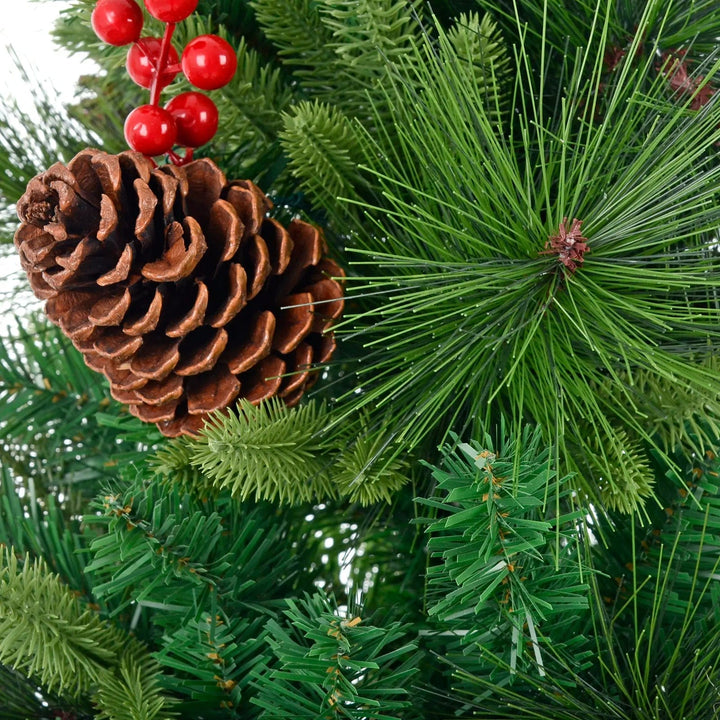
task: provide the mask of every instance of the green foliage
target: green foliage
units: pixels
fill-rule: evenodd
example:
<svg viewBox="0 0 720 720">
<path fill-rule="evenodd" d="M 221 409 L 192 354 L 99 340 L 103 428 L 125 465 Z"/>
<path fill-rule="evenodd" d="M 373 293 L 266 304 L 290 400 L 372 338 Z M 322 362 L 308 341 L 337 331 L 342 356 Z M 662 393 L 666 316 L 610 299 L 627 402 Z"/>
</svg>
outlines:
<svg viewBox="0 0 720 720">
<path fill-rule="evenodd" d="M 287 601 L 286 615 L 289 621 L 285 626 L 274 620 L 268 623 L 268 642 L 276 658 L 276 664 L 256 674 L 255 679 L 259 692 L 252 702 L 264 709 L 259 718 L 266 720 L 286 718 L 351 718 L 355 720 L 391 720 L 408 717 L 412 705 L 409 695 L 409 684 L 415 672 L 416 646 L 405 637 L 408 628 L 396 622 L 388 622 L 382 627 L 367 626 L 361 617 L 344 618 L 331 598 L 318 594 L 311 597 Z"/>
<path fill-rule="evenodd" d="M 719 535 L 717 461 L 711 454 L 695 467 L 691 493 L 679 488 L 674 478 L 665 478 L 658 489 L 669 502 L 644 528 L 636 517 L 614 514 L 612 530 L 600 527 L 608 518 L 595 518 L 587 529 L 601 533 L 607 542 L 590 541 L 584 560 L 594 570 L 586 575 L 591 598 L 582 635 L 559 631 L 561 642 L 555 640 L 555 627 L 550 634 L 554 642 L 546 647 L 546 674 L 518 671 L 509 684 L 510 665 L 496 650 L 482 654 L 482 662 L 473 667 L 472 657 L 450 654 L 445 658 L 454 675 L 455 685 L 449 696 L 475 717 L 502 720 L 519 717 L 576 720 L 594 714 L 604 718 L 659 720 L 684 717 L 695 719 L 714 717 L 720 671 L 718 597 Z M 563 641 L 571 637 L 572 654 L 564 651 Z"/>
<path fill-rule="evenodd" d="M 104 678 L 97 691 L 94 701 L 99 711 L 96 720 L 165 720 L 175 717 L 175 713 L 169 709 L 173 704 L 159 692 L 158 665 L 147 653 L 146 649 L 131 641 L 120 653 L 115 672 L 112 676 Z"/>
<path fill-rule="evenodd" d="M 713 0 L 695 0 L 690 3 L 677 2 L 655 5 L 647 13 L 647 4 L 642 2 L 602 0 L 555 0 L 551 3 L 543 3 L 536 0 L 479 0 L 479 5 L 495 15 L 500 20 L 508 42 L 512 43 L 524 34 L 527 38 L 529 54 L 536 56 L 542 43 L 546 43 L 562 54 L 569 43 L 575 47 L 584 47 L 588 40 L 588 30 L 599 13 L 608 26 L 609 39 L 614 46 L 627 49 L 642 23 L 647 25 L 645 51 L 649 53 L 656 39 L 662 38 L 664 49 L 693 46 L 695 52 L 706 54 L 715 52 L 720 25 L 720 13 Z"/>
<path fill-rule="evenodd" d="M 667 380 L 647 371 L 640 370 L 630 376 L 626 373 L 618 373 L 618 378 L 636 403 L 641 405 L 648 418 L 648 425 L 653 436 L 657 438 L 663 449 L 668 453 L 681 451 L 684 456 L 703 456 L 706 451 L 713 449 L 720 434 L 720 399 L 708 393 L 699 393 L 696 388 L 687 386 L 675 380 Z M 714 374 L 718 372 L 718 359 L 713 355 L 698 357 L 698 364 Z M 607 387 L 601 386 L 595 390 L 599 393 L 608 393 Z"/>
<path fill-rule="evenodd" d="M 412 0 L 201 0 L 197 12 L 175 30 L 177 48 L 201 33 L 219 33 L 238 49 L 239 71 L 232 83 L 211 93 L 222 114 L 218 135 L 198 153 L 216 158 L 228 176 L 259 179 L 282 215 L 313 214 L 348 259 L 349 294 L 337 358 L 305 404 L 291 410 L 274 401 L 217 414 L 200 436 L 168 441 L 109 399 L 105 384 L 54 327 L 30 324 L 0 344 L 0 541 L 15 549 L 0 568 L 0 716 L 11 718 L 144 719 L 381 718 L 475 717 L 568 720 L 708 720 L 717 714 L 720 667 L 719 561 L 718 404 L 718 187 L 720 9 L 711 0 L 666 1 Z M 123 150 L 122 120 L 147 94 L 127 80 L 125 50 L 100 43 L 89 28 L 93 0 L 72 0 L 55 35 L 65 47 L 94 57 L 101 67 L 66 123 L 49 103 L 40 123 L 4 100 L 0 112 L 0 182 L 9 239 L 14 221 L 9 207 L 31 175 L 87 144 Z M 589 248 L 575 266 L 559 250 L 561 224 Z M 689 74 L 685 86 L 661 67 L 669 51 Z M 164 94 L 190 89 L 181 74 Z M 160 35 L 162 25 L 146 15 L 146 33 Z"/>
<path fill-rule="evenodd" d="M 397 458 L 387 446 L 387 439 L 382 432 L 373 432 L 365 426 L 362 431 L 337 458 L 330 470 L 333 484 L 340 496 L 348 500 L 366 506 L 381 502 L 391 503 L 393 498 L 402 487 L 406 485 L 411 474 L 410 460 Z"/>
<path fill-rule="evenodd" d="M 510 71 L 510 57 L 498 30 L 498 26 L 489 13 L 481 17 L 476 13 L 460 14 L 455 24 L 448 30 L 447 37 L 457 56 L 465 62 L 463 66 L 468 72 L 468 79 L 477 86 L 485 101 L 485 109 L 489 119 L 500 122 L 501 117 L 500 109 L 507 105 L 507 97 L 500 89 L 507 87 Z"/>
<path fill-rule="evenodd" d="M 0 470 L 0 543 L 12 547 L 27 559 L 42 560 L 49 569 L 61 578 L 63 582 L 90 602 L 93 601 L 92 590 L 85 573 L 85 566 L 87 559 L 87 541 L 83 534 L 77 518 L 66 519 L 63 512 L 62 503 L 51 494 L 42 500 L 34 495 L 32 482 L 27 495 L 6 467 L 2 466 Z"/>
<path fill-rule="evenodd" d="M 257 21 L 268 39 L 272 41 L 282 64 L 291 69 L 293 73 L 303 84 L 322 83 L 330 74 L 329 69 L 334 63 L 334 52 L 332 46 L 332 32 L 323 21 L 321 10 L 324 4 L 305 0 L 251 0 Z"/>
<path fill-rule="evenodd" d="M 184 716 L 196 716 L 226 718 L 242 713 L 241 717 L 249 717 L 251 709 L 247 697 L 251 691 L 252 672 L 265 658 L 267 652 L 263 617 L 257 617 L 252 620 L 240 617 L 224 618 L 217 614 L 204 613 L 197 619 L 192 619 L 175 631 L 163 637 L 162 648 L 155 656 L 162 666 L 174 672 L 163 677 L 164 687 L 183 697 L 182 708 Z"/>
<path fill-rule="evenodd" d="M 95 594 L 112 608 L 115 616 L 134 605 L 138 616 L 160 610 L 167 613 L 164 622 L 169 628 L 193 616 L 217 595 L 223 597 L 223 607 L 240 609 L 250 602 L 260 607 L 277 598 L 294 586 L 301 559 L 309 541 L 306 528 L 291 528 L 287 519 L 274 518 L 273 508 L 265 505 L 244 507 L 224 496 L 215 501 L 195 499 L 156 480 L 147 480 L 140 474 L 128 487 L 100 496 L 94 506 L 103 514 L 86 516 L 85 522 L 106 530 L 93 541 L 91 548 L 93 559 L 86 570 L 93 574 Z M 294 542 L 296 551 L 277 557 L 278 548 L 291 547 Z M 260 569 L 268 563 L 273 567 L 273 574 L 264 574 Z"/>
<path fill-rule="evenodd" d="M 385 84 L 399 143 L 388 132 L 364 136 L 365 160 L 382 193 L 383 205 L 363 207 L 369 218 L 348 249 L 358 277 L 349 277 L 350 309 L 338 331 L 361 336 L 367 350 L 355 373 L 362 393 L 349 392 L 340 400 L 340 418 L 352 417 L 363 407 L 395 417 L 393 439 L 411 448 L 432 438 L 443 427 L 472 428 L 476 422 L 491 423 L 500 410 L 513 419 L 540 424 L 547 439 L 558 437 L 562 471 L 577 471 L 577 488 L 598 502 L 602 494 L 596 477 L 583 474 L 587 457 L 603 452 L 602 472 L 623 467 L 625 437 L 650 449 L 664 443 L 652 438 L 643 405 L 652 399 L 637 397 L 618 376 L 645 372 L 687 390 L 704 402 L 713 403 L 720 390 L 717 376 L 698 360 L 703 348 L 717 344 L 715 228 L 720 217 L 716 197 L 718 166 L 708 151 L 719 138 L 720 110 L 714 102 L 693 113 L 670 96 L 667 82 L 648 60 L 640 69 L 626 62 L 607 85 L 601 58 L 568 51 L 564 86 L 554 89 L 558 111 L 550 118 L 534 100 L 549 89 L 533 75 L 528 48 L 520 47 L 514 68 L 517 80 L 507 133 L 498 133 L 477 88 L 468 85 L 464 61 L 441 35 L 440 51 L 424 46 L 401 75 L 395 65 Z M 576 217 L 590 249 L 581 265 L 569 268 L 548 246 L 549 238 Z M 648 494 L 648 481 L 638 474 L 633 484 L 622 476 L 602 477 L 619 507 L 633 508 Z M 604 47 L 608 36 L 599 16 L 592 37 Z M 658 3 L 651 0 L 639 38 Z M 601 382 L 608 392 L 594 392 Z M 709 82 L 716 69 L 706 68 Z"/>
<path fill-rule="evenodd" d="M 59 329 L 40 319 L 30 318 L 18 323 L 12 335 L 0 339 L 0 457 L 3 463 L 12 469 L 15 479 L 33 487 L 33 492 L 40 496 L 50 493 L 61 493 L 67 498 L 66 505 L 71 512 L 79 512 L 102 484 L 113 476 L 118 463 L 141 458 L 148 445 L 120 439 L 114 429 L 100 422 L 103 416 L 123 417 L 128 411 L 111 398 L 106 380 L 86 366 L 81 355 Z M 145 444 L 153 438 L 153 432 L 145 430 Z"/>
<path fill-rule="evenodd" d="M 103 621 L 91 610 L 83 610 L 74 594 L 49 572 L 42 561 L 20 563 L 12 548 L 5 548 L 0 569 L 0 662 L 37 681 L 49 691 L 77 695 L 95 692 L 94 702 L 100 710 L 98 717 L 110 720 L 151 720 L 170 717 L 167 711 L 167 701 L 157 691 L 154 677 L 157 667 L 138 643 Z"/>
<path fill-rule="evenodd" d="M 370 429 L 365 422 L 328 432 L 330 419 L 327 407 L 312 400 L 296 408 L 288 408 L 275 397 L 256 406 L 242 399 L 233 412 L 216 412 L 196 436 L 173 440 L 160 449 L 150 462 L 156 473 L 171 483 L 202 497 L 226 490 L 239 501 L 252 500 L 294 505 L 342 497 L 365 506 L 381 502 L 390 502 L 396 491 L 408 482 L 409 463 L 394 458 L 382 433 Z"/>
<path fill-rule="evenodd" d="M 458 647 L 448 654 L 471 657 L 492 653 L 508 666 L 510 674 L 534 671 L 544 677 L 547 653 L 575 652 L 588 604 L 588 567 L 583 558 L 582 509 L 574 508 L 567 478 L 557 478 L 550 451 L 545 447 L 539 430 L 527 427 L 520 436 L 501 436 L 497 444 L 487 435 L 482 444 L 459 442 L 444 448 L 443 466 L 432 468 L 439 495 L 431 499 L 418 498 L 418 503 L 435 509 L 437 516 L 428 526 L 430 556 L 441 561 L 428 567 L 428 612 L 440 637 L 456 637 Z M 575 661 L 582 663 L 582 654 Z"/>
<path fill-rule="evenodd" d="M 652 496 L 655 477 L 649 458 L 640 441 L 631 439 L 622 427 L 609 426 L 610 430 L 603 446 L 596 434 L 589 433 L 590 441 L 586 446 L 577 450 L 577 464 L 584 477 L 593 482 L 598 489 L 604 507 L 628 513 L 642 507 L 645 500 Z"/>
<path fill-rule="evenodd" d="M 326 444 L 322 435 L 326 422 L 326 409 L 312 401 L 288 412 L 283 403 L 275 397 L 257 407 L 244 400 L 240 401 L 235 412 L 217 413 L 209 420 L 197 438 L 185 441 L 192 445 L 192 463 L 198 466 L 211 485 L 226 488 L 241 501 L 248 498 L 285 502 L 305 502 L 318 498 L 329 497 L 331 493 L 325 468 L 327 463 Z"/>
<path fill-rule="evenodd" d="M 317 101 L 313 103 L 306 101 L 294 105 L 284 116 L 284 129 L 279 135 L 288 157 L 290 170 L 301 185 L 322 207 L 333 207 L 338 198 L 355 197 L 363 181 L 357 166 L 361 155 L 356 137 L 349 119 L 337 108 Z"/>
</svg>

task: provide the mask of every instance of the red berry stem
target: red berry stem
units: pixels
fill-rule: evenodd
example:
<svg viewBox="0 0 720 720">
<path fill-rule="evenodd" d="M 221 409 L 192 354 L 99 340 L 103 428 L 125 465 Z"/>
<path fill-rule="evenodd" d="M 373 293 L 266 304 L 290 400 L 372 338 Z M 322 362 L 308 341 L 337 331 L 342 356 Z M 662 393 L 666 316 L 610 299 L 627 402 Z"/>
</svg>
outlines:
<svg viewBox="0 0 720 720">
<path fill-rule="evenodd" d="M 168 61 L 168 57 L 171 40 L 176 24 L 170 21 L 166 26 L 162 40 L 161 50 L 158 59 L 155 76 L 151 87 L 150 100 L 150 105 L 158 105 L 162 86 L 160 79 L 164 75 Z"/>
<path fill-rule="evenodd" d="M 177 166 L 181 166 L 186 164 L 192 161 L 194 152 L 194 148 L 190 147 L 187 147 L 184 156 L 180 155 L 173 150 L 171 150 L 167 153 L 168 157 L 172 163 Z"/>
</svg>

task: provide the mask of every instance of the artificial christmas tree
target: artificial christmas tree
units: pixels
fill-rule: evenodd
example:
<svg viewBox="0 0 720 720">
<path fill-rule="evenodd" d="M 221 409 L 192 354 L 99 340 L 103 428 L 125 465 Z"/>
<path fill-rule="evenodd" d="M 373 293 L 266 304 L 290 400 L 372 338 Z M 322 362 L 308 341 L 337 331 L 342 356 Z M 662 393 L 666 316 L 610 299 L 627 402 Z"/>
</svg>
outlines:
<svg viewBox="0 0 720 720">
<path fill-rule="evenodd" d="M 261 229 L 322 226 L 332 264 L 313 251 L 308 276 L 288 283 L 330 310 L 310 331 L 317 378 L 292 408 L 279 395 L 256 403 L 218 392 L 215 406 L 189 436 L 168 438 L 110 378 L 87 367 L 95 351 L 38 317 L 6 338 L 0 351 L 1 541 L 9 548 L 0 566 L 0 718 L 400 718 L 712 719 L 720 703 L 720 617 L 717 610 L 720 534 L 718 261 L 720 108 L 717 101 L 720 12 L 714 3 L 502 0 L 409 2 L 353 1 L 148 2 L 138 14 L 121 2 L 128 25 L 117 38 L 103 2 L 72 0 L 55 34 L 65 47 L 88 53 L 102 64 L 56 137 L 75 136 L 30 164 L 7 156 L 34 143 L 3 135 L 2 190 L 22 214 L 17 243 L 34 286 L 47 281 L 40 233 L 60 232 L 43 203 L 56 192 L 54 172 L 85 162 L 102 137 L 101 168 L 118 158 L 146 168 L 155 199 L 209 232 L 211 207 L 237 177 L 258 201 L 252 222 Z M 93 278 L 93 304 L 81 305 L 80 326 L 107 305 L 118 334 L 153 315 L 131 302 L 120 319 L 118 298 L 95 278 L 117 271 L 124 248 L 117 238 L 116 259 Z M 132 268 L 158 264 L 227 298 L 238 297 L 199 261 L 189 271 L 178 257 L 157 245 Z M 207 35 L 215 58 L 236 47 L 234 77 L 197 78 L 184 50 Z M 275 309 L 287 294 L 281 273 L 255 296 Z M 164 186 L 186 174 L 200 178 L 182 199 Z M 52 251 L 64 273 L 79 242 Z M 133 212 L 123 242 L 141 248 Z M 213 345 L 191 340 L 178 362 Z M 333 357 L 319 344 L 332 321 Z M 169 305 L 163 328 L 183 318 Z M 159 109 L 160 90 L 177 100 Z M 258 264 L 240 262 L 249 278 Z"/>
</svg>

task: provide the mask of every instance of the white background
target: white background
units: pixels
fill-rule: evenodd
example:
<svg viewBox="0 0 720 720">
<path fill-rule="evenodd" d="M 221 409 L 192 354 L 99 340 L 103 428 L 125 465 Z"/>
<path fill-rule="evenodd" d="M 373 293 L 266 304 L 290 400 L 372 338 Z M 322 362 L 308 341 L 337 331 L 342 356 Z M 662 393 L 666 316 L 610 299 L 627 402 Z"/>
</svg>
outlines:
<svg viewBox="0 0 720 720">
<path fill-rule="evenodd" d="M 33 108 L 31 91 L 13 60 L 13 54 L 17 56 L 31 77 L 43 78 L 44 82 L 56 91 L 59 104 L 70 102 L 73 98 L 77 81 L 81 74 L 96 72 L 94 63 L 78 54 L 69 54 L 55 46 L 50 35 L 54 23 L 62 9 L 68 6 L 67 0 L 5 0 L 3 18 L 0 28 L 0 91 L 6 97 L 15 99 L 26 112 Z M 28 308 L 42 306 L 29 291 L 17 295 L 16 288 L 27 284 L 16 255 L 11 248 L 5 248 L 0 259 L 0 332 L 14 324 L 14 315 Z M 37 168 L 40 173 L 45 168 Z"/>
<path fill-rule="evenodd" d="M 31 72 L 48 80 L 58 91 L 60 101 L 71 99 L 77 79 L 81 73 L 94 66 L 79 55 L 68 55 L 53 44 L 50 32 L 61 10 L 70 4 L 64 0 L 5 0 L 2 24 L 0 30 L 0 90 L 22 100 L 30 97 L 29 90 L 21 80 L 8 51 L 8 47 L 12 48 Z"/>
</svg>

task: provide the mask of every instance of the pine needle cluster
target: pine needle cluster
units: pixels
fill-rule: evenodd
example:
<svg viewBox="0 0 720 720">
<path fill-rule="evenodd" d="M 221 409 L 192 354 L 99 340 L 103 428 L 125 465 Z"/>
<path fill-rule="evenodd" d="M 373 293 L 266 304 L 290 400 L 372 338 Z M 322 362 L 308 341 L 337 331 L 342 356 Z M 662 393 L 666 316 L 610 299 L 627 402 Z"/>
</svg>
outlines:
<svg viewBox="0 0 720 720">
<path fill-rule="evenodd" d="M 413 661 L 417 646 L 405 638 L 408 628 L 397 622 L 385 623 L 382 628 L 368 625 L 361 616 L 343 618 L 333 600 L 319 594 L 296 601 L 288 601 L 287 625 L 272 620 L 268 625 L 268 642 L 277 659 L 275 664 L 259 673 L 256 680 L 259 692 L 253 702 L 263 709 L 261 720 L 280 720 L 291 715 L 298 718 L 350 718 L 354 720 L 398 720 L 411 714 L 410 684 L 417 670 Z"/>
<path fill-rule="evenodd" d="M 580 551 L 582 544 L 582 509 L 572 508 L 568 478 L 556 477 L 539 431 L 527 429 L 509 442 L 505 435 L 496 449 L 489 435 L 481 445 L 456 441 L 454 447 L 445 447 L 445 467 L 432 469 L 440 496 L 432 500 L 420 500 L 421 505 L 437 508 L 438 517 L 428 525 L 428 551 L 442 563 L 428 567 L 428 614 L 438 620 L 443 632 L 456 636 L 461 648 L 479 647 L 502 656 L 512 673 L 532 667 L 544 676 L 546 646 L 552 636 L 553 653 L 573 643 L 572 639 L 582 625 L 580 618 L 588 606 L 589 585 Z"/>
<path fill-rule="evenodd" d="M 665 73 L 656 70 L 656 56 L 667 48 L 660 4 L 649 1 L 628 49 L 611 73 L 594 49 L 609 47 L 612 12 L 595 9 L 588 46 L 565 51 L 561 59 L 549 41 L 541 45 L 540 69 L 530 64 L 533 44 L 517 25 L 518 47 L 507 123 L 498 126 L 479 87 L 468 84 L 466 63 L 440 27 L 436 43 L 429 37 L 408 62 L 390 65 L 385 86 L 393 131 L 359 134 L 366 168 L 381 191 L 382 203 L 355 201 L 368 217 L 352 234 L 348 254 L 356 275 L 349 284 L 352 309 L 339 329 L 364 341 L 364 355 L 354 370 L 362 393 L 347 392 L 340 401 L 342 419 L 364 408 L 381 408 L 395 417 L 393 439 L 411 448 L 443 437 L 437 431 L 495 423 L 500 411 L 517 422 L 538 423 L 548 441 L 558 437 L 563 470 L 575 473 L 578 489 L 593 501 L 631 512 L 653 496 L 653 476 L 647 469 L 651 453 L 672 450 L 680 437 L 669 423 L 648 421 L 658 410 L 635 386 L 638 381 L 673 387 L 697 399 L 697 407 L 713 406 L 720 390 L 716 373 L 710 370 L 717 341 L 717 177 L 720 170 L 712 149 L 719 139 L 720 111 L 714 99 L 693 111 L 693 92 L 677 97 Z M 550 87 L 543 69 L 558 62 L 563 82 Z M 703 82 L 714 83 L 717 62 L 710 58 L 703 65 Z M 552 90 L 555 112 L 549 113 L 544 99 Z"/>
</svg>

